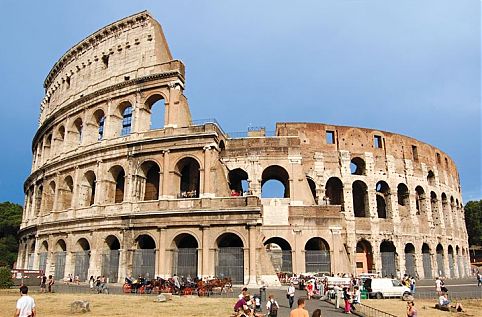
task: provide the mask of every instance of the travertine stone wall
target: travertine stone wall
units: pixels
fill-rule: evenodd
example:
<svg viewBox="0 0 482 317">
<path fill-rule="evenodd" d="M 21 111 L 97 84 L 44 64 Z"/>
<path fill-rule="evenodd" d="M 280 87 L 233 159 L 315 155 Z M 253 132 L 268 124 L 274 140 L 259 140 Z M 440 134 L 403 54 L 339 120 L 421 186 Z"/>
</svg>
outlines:
<svg viewBox="0 0 482 317">
<path fill-rule="evenodd" d="M 33 161 L 31 173 L 25 182 L 25 207 L 20 233 L 18 267 L 40 268 L 60 279 L 69 274 L 96 275 L 113 273 L 106 261 L 112 252 L 118 253 L 115 282 L 138 272 L 140 251 L 153 254 L 149 275 L 168 276 L 183 270 L 179 264 L 180 254 L 188 254 L 194 274 L 200 276 L 223 275 L 223 263 L 239 268 L 234 279 L 245 284 L 276 283 L 275 270 L 287 270 L 299 273 L 313 270 L 334 273 L 387 272 L 385 244 L 392 244 L 393 273 L 415 272 L 421 278 L 429 271 L 431 275 L 464 276 L 468 273 L 468 249 L 459 177 L 454 163 L 447 154 L 432 146 L 408 137 L 379 130 L 311 123 L 278 123 L 274 137 L 267 137 L 264 128 L 241 137 L 230 137 L 214 121 L 198 123 L 192 120 L 184 89 L 184 64 L 172 57 L 159 24 L 148 12 L 141 12 L 106 26 L 71 48 L 54 66 L 45 81 L 46 94 L 41 106 L 40 124 L 32 144 Z M 263 189 L 267 181 L 278 181 L 283 188 L 279 198 L 266 198 Z M 265 263 L 265 259 L 276 257 L 283 260 L 282 268 Z M 163 115 L 163 127 L 152 128 L 151 121 Z M 81 264 L 81 254 L 88 254 L 87 264 Z"/>
</svg>

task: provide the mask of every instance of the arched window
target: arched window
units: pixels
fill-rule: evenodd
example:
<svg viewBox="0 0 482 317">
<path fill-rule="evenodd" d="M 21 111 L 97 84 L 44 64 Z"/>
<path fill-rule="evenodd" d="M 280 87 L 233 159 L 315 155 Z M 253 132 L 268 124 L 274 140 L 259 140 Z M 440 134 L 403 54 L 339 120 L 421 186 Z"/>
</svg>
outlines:
<svg viewBox="0 0 482 317">
<path fill-rule="evenodd" d="M 159 166 L 155 162 L 151 161 L 146 161 L 141 166 L 141 170 L 143 171 L 145 179 L 144 199 L 142 199 L 146 201 L 151 200 L 159 200 L 159 192 L 160 170 Z"/>
<path fill-rule="evenodd" d="M 97 131 L 97 141 L 99 141 L 103 139 L 104 133 L 105 115 L 103 109 L 99 109 L 94 112 L 93 117 L 91 122 L 93 124 Z"/>
<path fill-rule="evenodd" d="M 426 202 L 425 200 L 426 198 L 424 189 L 420 186 L 418 186 L 415 188 L 416 196 L 416 206 L 417 214 L 420 214 L 421 212 L 425 213 L 426 211 Z"/>
<path fill-rule="evenodd" d="M 263 171 L 262 176 L 262 180 L 261 184 L 262 188 L 262 198 L 290 198 L 289 175 L 287 171 L 282 167 L 277 165 L 273 165 L 268 167 Z"/>
<path fill-rule="evenodd" d="M 441 224 L 439 212 L 438 203 L 438 199 L 436 194 L 432 191 L 430 194 L 430 199 L 432 215 L 434 223 L 435 226 L 439 226 Z"/>
<path fill-rule="evenodd" d="M 325 187 L 325 200 L 327 205 L 343 205 L 343 184 L 339 178 L 336 177 L 332 177 L 328 179 L 328 180 Z"/>
<path fill-rule="evenodd" d="M 428 173 L 427 178 L 427 182 L 428 180 L 429 185 L 434 186 L 435 186 L 435 177 L 434 172 L 430 170 Z"/>
<path fill-rule="evenodd" d="M 84 176 L 82 186 L 82 188 L 80 192 L 80 196 L 81 196 L 79 200 L 82 206 L 89 206 L 93 205 L 95 201 L 96 187 L 96 176 L 94 172 L 93 171 L 89 171 L 84 174 Z"/>
<path fill-rule="evenodd" d="M 60 191 L 60 210 L 71 208 L 73 191 L 73 180 L 71 176 L 66 176 L 62 185 L 62 187 Z"/>
<path fill-rule="evenodd" d="M 396 249 L 392 241 L 384 240 L 380 245 L 380 254 L 382 262 L 382 276 L 387 277 L 396 276 L 396 257 L 397 259 Z"/>
<path fill-rule="evenodd" d="M 315 201 L 316 204 L 318 202 L 318 198 L 316 192 L 316 185 L 313 179 L 309 177 L 306 177 L 310 190 Z"/>
<path fill-rule="evenodd" d="M 49 184 L 48 189 L 45 194 L 45 210 L 47 211 L 51 211 L 53 210 L 53 206 L 55 195 L 56 185 L 54 181 L 51 181 Z"/>
<path fill-rule="evenodd" d="M 391 206 L 390 197 L 390 189 L 387 183 L 383 181 L 379 181 L 376 185 L 376 194 L 377 210 L 378 218 L 387 218 Z"/>
<path fill-rule="evenodd" d="M 50 156 L 52 141 L 52 135 L 51 133 L 46 137 L 44 147 L 44 155 L 43 155 L 45 160 L 49 158 Z"/>
<path fill-rule="evenodd" d="M 43 185 L 39 185 L 37 188 L 36 197 L 35 203 L 36 201 L 35 208 L 36 214 L 38 214 L 41 212 L 42 204 L 43 189 Z"/>
<path fill-rule="evenodd" d="M 230 171 L 229 171 L 228 175 L 229 183 L 229 187 L 231 191 L 231 196 L 242 196 L 244 192 L 248 192 L 249 188 L 248 187 L 248 174 L 243 170 L 239 168 L 237 168 Z"/>
<path fill-rule="evenodd" d="M 117 165 L 110 168 L 109 171 L 111 179 L 107 193 L 107 203 L 122 203 L 124 199 L 125 174 L 124 170 L 121 166 Z"/>
<path fill-rule="evenodd" d="M 132 271 L 133 276 L 142 276 L 148 279 L 153 278 L 155 273 L 156 255 L 156 244 L 154 240 L 151 236 L 145 234 L 139 236 L 136 240 L 137 244 L 137 248 L 134 252 L 133 263 L 133 267 Z"/>
<path fill-rule="evenodd" d="M 370 273 L 374 272 L 373 252 L 371 244 L 366 240 L 363 239 L 357 242 L 356 249 L 356 262 L 357 274 L 366 273 Z"/>
<path fill-rule="evenodd" d="M 197 160 L 191 157 L 187 157 L 180 160 L 176 165 L 176 170 L 179 175 L 179 192 L 178 196 L 181 198 L 195 198 L 199 197 L 200 181 L 200 166 Z"/>
<path fill-rule="evenodd" d="M 397 187 L 397 197 L 399 214 L 401 218 L 409 217 L 410 213 L 410 203 L 408 187 L 403 183 L 400 183 Z"/>
<path fill-rule="evenodd" d="M 121 136 L 129 135 L 131 133 L 132 117 L 132 107 L 129 103 L 123 110 L 122 115 L 122 123 Z"/>
<path fill-rule="evenodd" d="M 148 110 L 149 110 L 150 116 L 149 120 L 150 124 L 149 129 L 151 130 L 164 128 L 165 121 L 164 117 L 165 107 L 165 101 L 163 97 L 158 94 L 154 94 L 156 95 L 151 96 L 147 99 L 145 103 Z"/>
<path fill-rule="evenodd" d="M 368 213 L 368 200 L 367 187 L 365 183 L 361 181 L 355 181 L 352 186 L 353 203 L 354 213 L 355 217 L 365 217 L 369 216 Z"/>
<path fill-rule="evenodd" d="M 74 122 L 73 125 L 73 129 L 72 131 L 75 137 L 75 142 L 74 143 L 80 144 L 82 142 L 83 134 L 83 123 L 81 118 L 77 118 Z"/>
<path fill-rule="evenodd" d="M 366 166 L 365 162 L 362 158 L 358 157 L 356 157 L 352 159 L 350 165 L 350 170 L 352 175 L 365 175 L 366 171 Z"/>
</svg>

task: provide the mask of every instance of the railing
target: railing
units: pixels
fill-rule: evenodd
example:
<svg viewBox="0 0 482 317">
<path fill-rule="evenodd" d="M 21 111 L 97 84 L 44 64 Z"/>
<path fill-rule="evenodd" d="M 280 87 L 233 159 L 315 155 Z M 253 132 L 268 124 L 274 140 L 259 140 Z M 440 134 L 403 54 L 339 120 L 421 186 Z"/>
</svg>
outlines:
<svg viewBox="0 0 482 317">
<path fill-rule="evenodd" d="M 354 312 L 358 315 L 360 315 L 366 317 L 396 317 L 396 316 L 386 312 L 377 309 L 363 304 L 358 304 L 355 306 L 356 310 Z"/>
<path fill-rule="evenodd" d="M 229 132 L 227 133 L 228 137 L 232 139 L 239 138 L 244 138 L 253 137 L 248 134 L 253 131 L 249 130 L 251 131 L 241 132 Z M 275 137 L 276 135 L 276 131 L 274 130 L 270 131 L 265 131 L 263 137 Z"/>
<path fill-rule="evenodd" d="M 452 301 L 466 299 L 482 299 L 482 289 L 478 288 L 480 289 L 476 289 L 468 291 L 454 291 L 450 290 L 449 295 L 449 296 Z M 435 293 L 434 291 L 422 291 L 422 292 L 417 290 L 413 296 L 417 299 L 433 299 L 435 304 L 438 300 L 438 296 Z"/>
<path fill-rule="evenodd" d="M 219 123 L 215 118 L 208 118 L 204 119 L 199 119 L 193 120 L 192 119 L 191 124 L 195 126 L 208 124 L 209 123 L 214 124 L 221 130 L 223 134 L 226 134 Z"/>
</svg>

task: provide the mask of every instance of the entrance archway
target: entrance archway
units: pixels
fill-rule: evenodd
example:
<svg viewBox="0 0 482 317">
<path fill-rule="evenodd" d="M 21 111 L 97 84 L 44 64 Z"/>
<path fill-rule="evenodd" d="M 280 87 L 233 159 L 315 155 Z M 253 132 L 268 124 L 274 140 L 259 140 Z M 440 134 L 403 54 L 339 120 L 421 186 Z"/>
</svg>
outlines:
<svg viewBox="0 0 482 317">
<path fill-rule="evenodd" d="M 60 239 L 57 243 L 55 247 L 54 257 L 55 259 L 55 266 L 54 277 L 56 280 L 60 280 L 64 278 L 65 271 L 66 255 L 67 254 L 66 249 L 66 244 L 64 240 Z"/>
<path fill-rule="evenodd" d="M 357 275 L 364 273 L 373 273 L 374 269 L 373 260 L 373 253 L 371 243 L 363 239 L 357 242 L 356 249 L 356 271 Z"/>
<path fill-rule="evenodd" d="M 216 276 L 221 278 L 230 277 L 233 283 L 240 284 L 244 284 L 244 251 L 243 249 L 244 245 L 240 237 L 233 233 L 224 233 L 217 239 L 218 253 L 216 269 Z"/>
<path fill-rule="evenodd" d="M 318 237 L 314 237 L 307 241 L 305 245 L 305 271 L 314 273 L 321 272 L 331 274 L 331 266 L 330 249 L 328 243 L 323 239 Z"/>
<path fill-rule="evenodd" d="M 384 240 L 380 245 L 380 252 L 382 263 L 382 277 L 387 277 L 396 276 L 396 249 L 392 241 L 390 241 Z"/>
<path fill-rule="evenodd" d="M 39 270 L 44 272 L 45 273 L 47 265 L 48 249 L 48 243 L 47 241 L 43 241 L 40 248 L 39 257 Z"/>
<path fill-rule="evenodd" d="M 422 248 L 422 257 L 424 274 L 424 278 L 427 279 L 431 279 L 433 278 L 432 273 L 432 267 L 430 249 L 429 245 L 427 243 L 423 243 Z"/>
<path fill-rule="evenodd" d="M 405 246 L 405 266 L 406 270 L 405 273 L 413 277 L 417 276 L 416 275 L 416 266 L 415 249 L 414 245 L 408 242 Z"/>
<path fill-rule="evenodd" d="M 155 265 L 156 245 L 154 239 L 150 236 L 146 234 L 138 236 L 136 240 L 137 248 L 134 252 L 133 265 L 133 270 L 132 274 L 136 277 L 141 276 L 147 279 L 154 278 L 155 276 Z"/>
<path fill-rule="evenodd" d="M 436 248 L 436 254 L 437 268 L 438 272 L 437 272 L 439 277 L 444 276 L 445 276 L 444 259 L 444 251 L 442 245 L 439 243 Z"/>
<path fill-rule="evenodd" d="M 289 242 L 282 238 L 278 237 L 272 237 L 264 242 L 264 245 L 276 272 L 292 272 L 292 250 Z"/>
<path fill-rule="evenodd" d="M 288 172 L 282 167 L 277 165 L 273 165 L 268 167 L 264 170 L 262 174 L 261 189 L 261 194 L 262 198 L 290 198 L 289 176 Z M 267 188 L 271 187 L 271 189 Z"/>
<path fill-rule="evenodd" d="M 112 235 L 106 237 L 104 244 L 104 251 L 102 255 L 102 266 L 101 271 L 103 276 L 107 277 L 109 282 L 114 282 L 114 283 L 118 281 L 118 275 L 120 252 L 120 244 L 118 238 Z"/>
<path fill-rule="evenodd" d="M 176 275 L 186 277 L 188 276 L 193 277 L 197 277 L 198 273 L 198 243 L 194 236 L 190 234 L 184 233 L 177 235 L 173 242 L 174 246 L 173 259 L 173 274 L 178 274 Z"/>
<path fill-rule="evenodd" d="M 88 277 L 88 272 L 90 265 L 90 243 L 84 238 L 80 238 L 77 243 L 77 250 L 79 250 L 75 252 L 75 266 L 74 275 L 79 278 L 80 281 L 87 281 Z"/>
<path fill-rule="evenodd" d="M 453 248 L 450 244 L 448 247 L 448 258 L 450 274 L 450 278 L 455 278 L 455 267 L 454 252 Z"/>
</svg>

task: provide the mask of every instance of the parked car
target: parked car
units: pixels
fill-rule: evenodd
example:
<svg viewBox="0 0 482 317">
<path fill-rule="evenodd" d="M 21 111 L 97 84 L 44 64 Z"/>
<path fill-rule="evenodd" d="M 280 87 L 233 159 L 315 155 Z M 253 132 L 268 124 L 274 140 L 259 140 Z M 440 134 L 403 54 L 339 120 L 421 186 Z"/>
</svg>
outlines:
<svg viewBox="0 0 482 317">
<path fill-rule="evenodd" d="M 369 298 L 375 298 L 379 299 L 391 297 L 400 297 L 411 295 L 410 289 L 403 285 L 399 281 L 395 279 L 385 278 L 369 278 L 365 280 L 365 281 L 363 286 L 368 293 Z"/>
</svg>

